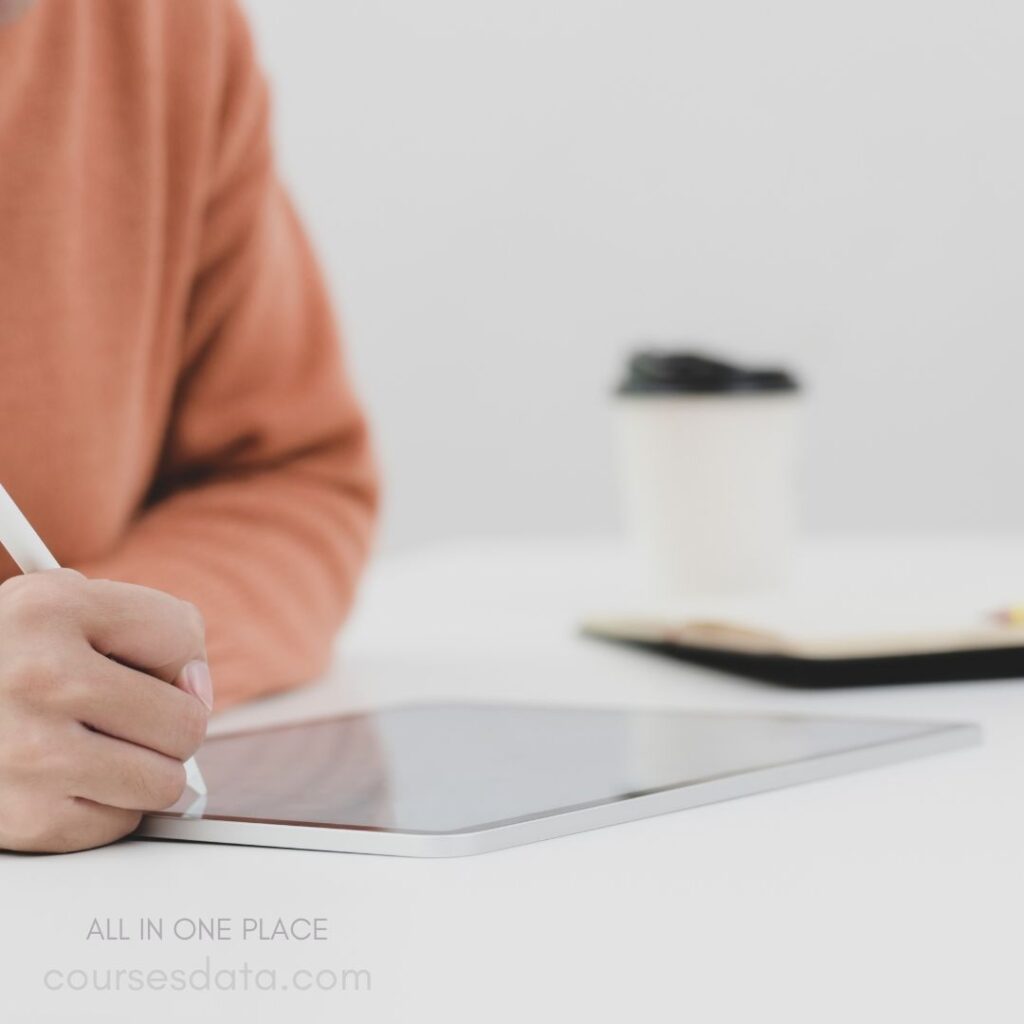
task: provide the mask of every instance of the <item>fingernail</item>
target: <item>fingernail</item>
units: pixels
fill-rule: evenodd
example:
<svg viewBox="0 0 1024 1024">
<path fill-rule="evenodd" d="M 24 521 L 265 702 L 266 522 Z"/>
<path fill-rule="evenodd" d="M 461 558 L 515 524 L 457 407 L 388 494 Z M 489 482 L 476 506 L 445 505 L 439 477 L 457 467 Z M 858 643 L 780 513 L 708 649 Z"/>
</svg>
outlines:
<svg viewBox="0 0 1024 1024">
<path fill-rule="evenodd" d="M 182 688 L 194 695 L 211 711 L 213 706 L 213 686 L 208 664 L 202 660 L 193 660 L 185 665 L 181 673 L 181 680 Z"/>
</svg>

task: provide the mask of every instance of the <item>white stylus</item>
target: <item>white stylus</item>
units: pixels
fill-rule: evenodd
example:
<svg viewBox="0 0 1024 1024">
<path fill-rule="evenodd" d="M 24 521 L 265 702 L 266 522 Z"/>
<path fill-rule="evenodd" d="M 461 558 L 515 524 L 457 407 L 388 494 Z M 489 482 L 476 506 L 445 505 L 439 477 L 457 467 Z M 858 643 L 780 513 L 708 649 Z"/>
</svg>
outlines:
<svg viewBox="0 0 1024 1024">
<path fill-rule="evenodd" d="M 59 564 L 3 486 L 0 484 L 0 542 L 24 574 L 59 568 Z M 195 759 L 191 758 L 185 763 L 186 779 L 188 785 L 198 797 L 205 798 L 207 792 L 206 785 Z M 189 809 L 189 813 L 195 813 L 197 800 Z"/>
</svg>

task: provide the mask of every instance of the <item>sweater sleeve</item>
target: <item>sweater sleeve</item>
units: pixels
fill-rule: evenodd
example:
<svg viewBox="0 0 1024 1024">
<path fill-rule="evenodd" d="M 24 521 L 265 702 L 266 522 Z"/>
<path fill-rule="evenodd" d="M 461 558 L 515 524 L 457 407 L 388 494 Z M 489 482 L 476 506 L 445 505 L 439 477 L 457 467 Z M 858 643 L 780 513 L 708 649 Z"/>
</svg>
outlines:
<svg viewBox="0 0 1024 1024">
<path fill-rule="evenodd" d="M 269 140 L 267 93 L 242 16 L 233 3 L 227 4 L 226 67 L 189 305 L 183 329 L 181 369 L 159 469 L 147 502 L 118 546 L 98 563 L 78 567 L 86 572 L 160 588 L 196 603 L 206 617 L 209 655 L 218 708 L 313 678 L 327 663 L 333 637 L 352 601 L 355 584 L 368 552 L 377 501 L 377 487 L 365 419 L 344 372 L 330 304 L 310 246 L 274 171 Z"/>
</svg>

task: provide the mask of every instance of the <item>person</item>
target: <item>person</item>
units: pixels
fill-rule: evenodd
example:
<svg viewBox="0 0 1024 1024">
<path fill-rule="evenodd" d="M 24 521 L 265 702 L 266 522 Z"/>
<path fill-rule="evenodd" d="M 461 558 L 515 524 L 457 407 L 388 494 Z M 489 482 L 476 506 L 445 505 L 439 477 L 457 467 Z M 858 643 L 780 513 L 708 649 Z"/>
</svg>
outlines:
<svg viewBox="0 0 1024 1024">
<path fill-rule="evenodd" d="M 143 812 L 173 805 L 185 790 L 183 763 L 203 741 L 209 710 L 299 684 L 323 669 L 369 548 L 379 494 L 366 419 L 344 370 L 328 297 L 305 234 L 273 168 L 267 89 L 237 0 L 0 0 L 0 479 L 65 569 L 22 576 L 4 554 L 0 565 L 0 849 L 65 852 L 105 844 L 132 831 Z"/>
</svg>

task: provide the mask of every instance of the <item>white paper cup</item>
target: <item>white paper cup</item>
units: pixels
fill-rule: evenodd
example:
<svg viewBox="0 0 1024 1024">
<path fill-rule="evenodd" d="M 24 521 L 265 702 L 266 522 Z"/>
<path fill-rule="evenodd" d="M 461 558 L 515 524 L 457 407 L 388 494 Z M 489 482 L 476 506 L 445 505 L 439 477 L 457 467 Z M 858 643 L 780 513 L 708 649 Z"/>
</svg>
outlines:
<svg viewBox="0 0 1024 1024">
<path fill-rule="evenodd" d="M 794 379 L 782 371 L 747 370 L 694 355 L 647 352 L 633 357 L 627 377 L 614 402 L 626 525 L 653 591 L 672 596 L 728 595 L 766 589 L 782 581 L 790 564 L 797 522 L 796 469 L 801 398 Z"/>
</svg>

